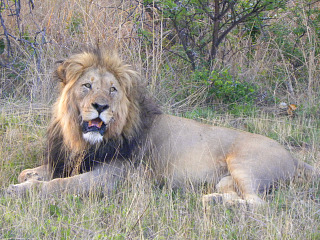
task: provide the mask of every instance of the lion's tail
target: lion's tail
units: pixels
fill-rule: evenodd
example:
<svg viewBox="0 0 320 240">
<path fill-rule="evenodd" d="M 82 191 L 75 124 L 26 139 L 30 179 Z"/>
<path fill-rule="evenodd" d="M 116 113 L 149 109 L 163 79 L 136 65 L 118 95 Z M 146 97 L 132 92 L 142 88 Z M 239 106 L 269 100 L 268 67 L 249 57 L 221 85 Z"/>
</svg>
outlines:
<svg viewBox="0 0 320 240">
<path fill-rule="evenodd" d="M 319 170 L 318 170 L 314 167 L 302 161 L 298 161 L 297 166 L 295 177 L 299 179 L 300 178 L 308 179 L 309 180 L 316 179 L 320 178 L 320 174 Z"/>
</svg>

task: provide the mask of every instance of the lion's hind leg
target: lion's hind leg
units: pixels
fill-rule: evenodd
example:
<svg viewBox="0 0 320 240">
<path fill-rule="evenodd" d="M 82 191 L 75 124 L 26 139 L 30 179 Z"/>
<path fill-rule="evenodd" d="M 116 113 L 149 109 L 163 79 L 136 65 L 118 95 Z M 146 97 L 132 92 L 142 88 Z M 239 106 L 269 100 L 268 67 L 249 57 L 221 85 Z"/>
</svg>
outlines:
<svg viewBox="0 0 320 240">
<path fill-rule="evenodd" d="M 233 185 L 237 187 L 237 191 L 241 194 L 242 199 L 248 204 L 252 205 L 257 206 L 265 204 L 265 201 L 258 196 L 259 189 L 267 189 L 264 186 L 263 181 L 256 180 L 253 174 L 248 171 L 245 169 L 238 167 L 240 168 L 235 168 L 235 170 L 231 170 L 231 176 L 233 183 Z"/>
<path fill-rule="evenodd" d="M 26 169 L 21 172 L 18 177 L 18 182 L 21 183 L 32 180 L 42 181 L 46 181 L 50 179 L 49 174 L 48 167 L 47 165 L 43 165 L 32 169 Z"/>
</svg>

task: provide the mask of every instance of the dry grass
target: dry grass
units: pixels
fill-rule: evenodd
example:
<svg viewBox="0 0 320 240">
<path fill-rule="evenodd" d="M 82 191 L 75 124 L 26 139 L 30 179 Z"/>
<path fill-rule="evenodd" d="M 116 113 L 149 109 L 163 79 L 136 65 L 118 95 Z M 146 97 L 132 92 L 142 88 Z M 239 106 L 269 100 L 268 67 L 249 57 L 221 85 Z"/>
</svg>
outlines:
<svg viewBox="0 0 320 240">
<path fill-rule="evenodd" d="M 8 52 L 4 52 L 1 56 L 0 63 L 6 63 L 8 60 L 7 69 L 1 67 L 1 86 L 0 97 L 7 97 L 9 92 L 11 97 L 26 97 L 36 101 L 42 100 L 48 102 L 53 101 L 52 92 L 56 84 L 51 82 L 51 74 L 55 66 L 55 62 L 82 50 L 99 45 L 103 47 L 117 48 L 124 59 L 132 63 L 136 63 L 138 71 L 141 67 L 141 42 L 137 35 L 137 28 L 141 27 L 138 22 L 143 21 L 144 15 L 140 5 L 134 4 L 130 1 L 126 2 L 114 1 L 92 1 L 75 0 L 71 1 L 43 1 L 37 2 L 34 9 L 30 12 L 30 8 L 25 1 L 21 1 L 20 21 L 17 23 L 16 18 L 11 16 L 9 10 L 5 9 L 2 14 L 7 29 L 14 38 L 10 38 L 11 49 L 6 49 L 6 51 L 12 50 L 12 56 L 8 57 Z M 148 65 L 155 67 L 153 63 L 149 61 Z M 14 9 L 13 4 L 10 9 Z M 22 40 L 23 44 L 19 44 Z"/>
<path fill-rule="evenodd" d="M 4 195 L 4 191 L 11 183 L 17 183 L 17 177 L 20 171 L 26 168 L 38 166 L 41 161 L 46 128 L 50 117 L 50 105 L 56 95 L 55 90 L 56 83 L 52 82 L 51 76 L 56 60 L 61 59 L 89 45 L 112 45 L 117 47 L 124 59 L 133 64 L 148 82 L 151 91 L 168 112 L 181 113 L 195 108 L 204 102 L 202 89 L 180 103 L 174 102 L 174 93 L 189 86 L 183 86 L 181 80 L 186 77 L 187 68 L 173 55 L 165 54 L 163 44 L 171 44 L 163 39 L 170 33 L 162 31 L 162 19 L 153 19 L 134 1 L 88 1 L 80 0 L 60 1 L 38 1 L 31 15 L 27 6 L 22 6 L 20 27 L 33 38 L 35 33 L 45 28 L 44 37 L 48 43 L 42 44 L 40 36 L 37 40 L 39 44 L 39 57 L 35 56 L 34 51 L 24 45 L 20 45 L 12 39 L 14 59 L 19 59 L 19 65 L 12 65 L 21 72 L 0 68 L 0 182 L 0 239 L 7 239 L 197 239 L 320 239 L 320 214 L 319 179 L 309 182 L 291 183 L 271 192 L 267 197 L 268 204 L 260 209 L 252 210 L 242 207 L 214 206 L 210 212 L 204 214 L 200 199 L 205 189 L 174 190 L 165 187 L 161 188 L 137 169 L 124 180 L 111 196 L 102 196 L 98 194 L 87 196 L 59 196 L 42 199 L 35 193 L 30 193 L 27 198 L 17 199 Z M 305 58 L 304 68 L 308 69 L 307 84 L 298 82 L 293 78 L 292 71 L 289 67 L 283 79 L 293 81 L 295 88 L 295 94 L 283 91 L 283 82 L 274 84 L 272 77 L 277 77 L 274 67 L 279 65 L 285 70 L 289 63 L 281 59 L 281 49 L 273 49 L 271 42 L 260 42 L 255 45 L 255 55 L 250 60 L 247 53 L 252 51 L 250 42 L 240 36 L 235 49 L 224 59 L 240 77 L 262 85 L 282 100 L 288 102 L 295 101 L 299 106 L 305 103 L 316 106 L 317 96 L 313 91 L 317 86 L 317 56 L 310 54 L 304 48 Z M 320 168 L 319 125 L 318 115 L 308 109 L 299 109 L 299 114 L 294 118 L 276 117 L 263 113 L 256 113 L 251 117 L 246 116 L 220 115 L 213 112 L 210 116 L 198 120 L 211 124 L 236 128 L 265 135 L 277 140 L 283 144 L 298 158 Z M 153 30 L 154 44 L 149 44 L 139 39 L 138 30 Z M 7 27 L 12 30 L 17 29 L 15 20 L 6 15 Z M 315 44 L 311 30 L 307 36 L 312 44 Z M 268 77 L 268 81 L 261 81 Z"/>
<path fill-rule="evenodd" d="M 175 190 L 165 187 L 161 188 L 138 169 L 134 169 L 128 176 L 110 196 L 102 196 L 94 192 L 88 196 L 65 195 L 38 199 L 39 195 L 32 192 L 26 198 L 18 199 L 4 195 L 0 195 L 0 238 L 75 239 L 258 239 L 320 239 L 320 216 L 319 179 L 310 182 L 304 181 L 282 185 L 267 196 L 268 204 L 260 209 L 251 210 L 245 207 L 233 207 L 220 205 L 214 206 L 209 212 L 204 213 L 201 201 L 201 195 L 209 189 L 199 187 L 195 189 Z M 0 186 L 3 191 L 11 184 L 17 182 L 16 178 L 20 171 L 28 167 L 35 167 L 41 159 L 45 130 L 49 115 L 48 108 L 41 106 L 19 106 L 2 108 L 0 120 L 1 142 L 0 155 Z M 291 147 L 291 152 L 297 157 L 319 168 L 319 148 L 318 144 L 299 146 L 294 146 L 287 141 L 293 136 L 298 140 L 300 134 L 304 133 L 310 136 L 310 143 L 319 142 L 319 133 L 313 122 L 305 123 L 305 119 L 297 118 L 293 120 L 273 118 L 263 114 L 258 117 L 236 118 L 230 115 L 218 116 L 212 119 L 202 119 L 210 124 L 232 127 L 236 127 L 271 136 Z"/>
</svg>

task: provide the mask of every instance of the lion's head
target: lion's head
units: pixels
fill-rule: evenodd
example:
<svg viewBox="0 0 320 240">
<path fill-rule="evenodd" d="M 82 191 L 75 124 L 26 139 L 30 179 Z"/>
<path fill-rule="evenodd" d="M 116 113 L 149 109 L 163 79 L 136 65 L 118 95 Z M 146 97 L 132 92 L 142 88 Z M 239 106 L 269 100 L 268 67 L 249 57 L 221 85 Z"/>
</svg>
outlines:
<svg viewBox="0 0 320 240">
<path fill-rule="evenodd" d="M 137 143 L 141 141 L 141 137 L 146 129 L 151 125 L 155 115 L 161 113 L 153 102 L 148 98 L 138 73 L 122 62 L 117 55 L 105 51 L 95 50 L 75 55 L 64 61 L 61 61 L 55 72 L 60 84 L 60 93 L 53 109 L 53 118 L 47 134 L 48 141 L 45 162 L 48 164 L 53 177 L 66 176 L 77 172 L 79 167 L 81 171 L 86 169 L 85 165 L 90 167 L 92 162 L 107 161 L 120 155 L 125 158 L 130 156 Z"/>
<path fill-rule="evenodd" d="M 73 152 L 82 151 L 86 146 L 100 143 L 104 140 L 124 137 L 130 139 L 138 131 L 141 124 L 140 112 L 141 108 L 139 100 L 139 88 L 140 84 L 139 75 L 127 65 L 122 62 L 116 54 L 112 54 L 100 51 L 92 51 L 75 55 L 59 64 L 56 74 L 61 83 L 60 94 L 56 102 L 53 112 L 54 117 L 53 132 L 58 131 L 62 134 L 64 145 Z"/>
</svg>

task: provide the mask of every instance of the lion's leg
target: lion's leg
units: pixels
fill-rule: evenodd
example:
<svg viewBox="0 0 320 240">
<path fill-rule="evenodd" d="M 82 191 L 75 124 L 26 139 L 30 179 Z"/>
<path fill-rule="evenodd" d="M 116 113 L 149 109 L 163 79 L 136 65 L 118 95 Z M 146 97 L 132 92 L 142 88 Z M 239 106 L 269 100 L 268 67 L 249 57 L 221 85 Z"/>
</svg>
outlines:
<svg viewBox="0 0 320 240">
<path fill-rule="evenodd" d="M 237 186 L 237 188 L 241 194 L 242 198 L 248 203 L 254 205 L 261 205 L 265 203 L 265 201 L 263 200 L 257 195 L 259 191 L 260 186 L 259 185 L 263 182 L 258 180 L 260 179 L 256 179 L 255 174 L 254 176 L 255 169 L 249 169 L 245 161 L 242 161 L 242 159 L 237 159 L 235 158 L 228 161 L 228 168 L 230 172 L 233 183 L 234 181 L 234 186 Z M 263 186 L 260 187 L 263 188 Z"/>
<path fill-rule="evenodd" d="M 100 166 L 89 172 L 77 175 L 67 178 L 59 178 L 48 181 L 42 181 L 32 180 L 21 183 L 22 184 L 11 185 L 7 191 L 7 193 L 14 195 L 23 195 L 29 190 L 33 188 L 37 188 L 42 195 L 65 193 L 78 194 L 87 194 L 93 190 L 93 191 L 98 189 L 104 192 L 111 192 L 115 187 L 117 182 L 122 178 L 125 173 L 126 167 L 120 162 L 116 162 L 111 164 L 104 164 Z"/>
<path fill-rule="evenodd" d="M 20 183 L 31 180 L 46 181 L 50 178 L 47 165 L 43 165 L 36 168 L 30 169 L 26 169 L 21 172 L 18 177 L 18 182 Z"/>
</svg>

